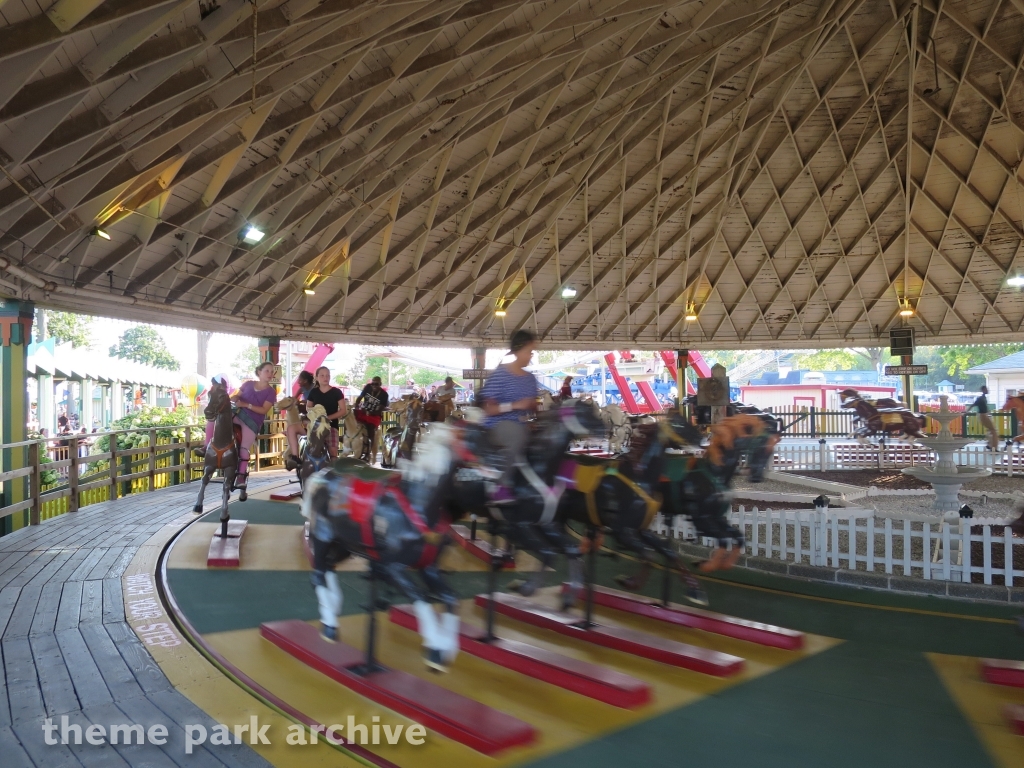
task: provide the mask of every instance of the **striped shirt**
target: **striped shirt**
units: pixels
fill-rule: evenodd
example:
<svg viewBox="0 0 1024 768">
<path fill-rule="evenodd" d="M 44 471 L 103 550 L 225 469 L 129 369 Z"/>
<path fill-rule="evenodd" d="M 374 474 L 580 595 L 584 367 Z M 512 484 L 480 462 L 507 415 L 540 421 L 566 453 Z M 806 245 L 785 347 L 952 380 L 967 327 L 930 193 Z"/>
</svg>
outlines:
<svg viewBox="0 0 1024 768">
<path fill-rule="evenodd" d="M 500 405 L 513 403 L 524 398 L 536 398 L 538 391 L 537 383 L 533 374 L 527 372 L 523 375 L 517 375 L 513 373 L 504 365 L 499 365 L 488 378 L 481 391 L 480 396 L 481 400 L 491 400 L 496 402 Z M 529 415 L 527 411 L 515 410 L 487 417 L 485 421 L 485 426 L 490 426 L 499 421 L 514 420 L 523 420 Z"/>
</svg>

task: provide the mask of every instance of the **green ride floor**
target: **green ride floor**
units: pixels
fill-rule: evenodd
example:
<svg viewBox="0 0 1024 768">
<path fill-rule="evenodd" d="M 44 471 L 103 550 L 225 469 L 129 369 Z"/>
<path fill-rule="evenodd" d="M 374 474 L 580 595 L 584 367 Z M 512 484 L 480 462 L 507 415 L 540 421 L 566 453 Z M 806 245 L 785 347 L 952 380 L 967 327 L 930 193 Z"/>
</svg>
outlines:
<svg viewBox="0 0 1024 768">
<path fill-rule="evenodd" d="M 619 768 L 625 764 L 649 768 L 695 766 L 776 766 L 790 768 L 947 766 L 959 768 L 996 765 L 938 677 L 925 653 L 1024 659 L 1024 640 L 1011 621 L 1020 611 L 1011 607 L 799 581 L 738 568 L 703 580 L 714 611 L 841 639 L 846 642 L 746 683 L 531 764 L 539 768 Z M 308 572 L 168 569 L 169 585 L 182 610 L 201 634 L 258 627 L 261 622 L 293 618 L 312 621 L 318 614 Z M 296 505 L 247 502 L 245 517 L 253 522 L 286 523 L 302 520 Z M 361 572 L 338 572 L 345 598 L 344 614 L 362 612 L 370 586 Z M 596 584 L 615 587 L 614 575 L 634 572 L 637 566 L 630 558 L 604 555 L 596 557 Z M 487 572 L 457 572 L 447 578 L 462 599 L 487 590 Z M 660 596 L 662 572 L 655 570 L 642 594 Z M 559 584 L 566 574 L 562 564 L 544 579 L 547 586 Z M 381 588 L 381 595 L 397 603 L 406 602 L 403 596 Z M 499 589 L 518 575 L 504 571 L 498 577 Z M 675 579 L 674 596 L 678 601 L 682 590 Z"/>
</svg>

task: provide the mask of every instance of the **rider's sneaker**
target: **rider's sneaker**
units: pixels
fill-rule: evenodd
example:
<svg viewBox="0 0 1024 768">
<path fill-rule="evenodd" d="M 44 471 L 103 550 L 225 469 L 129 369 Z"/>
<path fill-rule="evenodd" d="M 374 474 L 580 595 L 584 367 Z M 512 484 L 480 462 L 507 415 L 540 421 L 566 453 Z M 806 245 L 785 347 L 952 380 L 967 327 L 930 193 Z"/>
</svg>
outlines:
<svg viewBox="0 0 1024 768">
<path fill-rule="evenodd" d="M 320 636 L 326 641 L 330 643 L 338 643 L 338 632 L 336 627 L 330 627 L 325 624 L 321 624 Z"/>
<path fill-rule="evenodd" d="M 285 467 L 288 471 L 292 471 L 296 469 L 299 465 L 299 460 L 292 454 L 287 454 L 285 458 Z"/>
<path fill-rule="evenodd" d="M 432 672 L 445 673 L 449 671 L 447 666 L 444 661 L 441 651 L 436 649 L 425 649 L 424 660 L 426 665 Z"/>
<path fill-rule="evenodd" d="M 233 490 L 245 490 L 247 483 L 248 473 L 244 474 L 236 474 L 234 482 Z"/>
</svg>

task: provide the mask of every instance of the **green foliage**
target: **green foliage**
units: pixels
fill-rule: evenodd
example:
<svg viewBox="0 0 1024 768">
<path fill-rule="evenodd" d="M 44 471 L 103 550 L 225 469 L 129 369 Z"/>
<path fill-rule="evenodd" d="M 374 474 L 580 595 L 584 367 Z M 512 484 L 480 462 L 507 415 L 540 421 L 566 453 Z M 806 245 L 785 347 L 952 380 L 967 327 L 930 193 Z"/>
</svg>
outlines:
<svg viewBox="0 0 1024 768">
<path fill-rule="evenodd" d="M 149 445 L 149 434 L 147 430 L 153 427 L 158 427 L 157 438 L 169 438 L 184 442 L 186 430 L 182 427 L 196 421 L 190 409 L 182 404 L 175 409 L 169 410 L 155 406 L 147 406 L 112 423 L 109 430 L 141 430 L 122 433 L 117 435 L 117 449 L 122 450 Z M 92 453 L 110 452 L 109 436 L 104 435 L 97 440 Z M 202 429 L 192 428 L 191 441 L 200 442 L 206 434 Z"/>
<path fill-rule="evenodd" d="M 812 353 L 797 355 L 794 367 L 802 370 L 825 371 L 871 370 L 874 368 L 865 357 L 857 354 L 851 350 L 839 349 L 823 349 Z"/>
<path fill-rule="evenodd" d="M 237 378 L 241 381 L 249 380 L 255 378 L 255 368 L 261 361 L 260 352 L 258 346 L 253 343 L 241 348 L 232 366 L 232 371 Z"/>
<path fill-rule="evenodd" d="M 155 329 L 147 325 L 138 325 L 128 329 L 120 336 L 118 344 L 111 346 L 109 351 L 111 356 L 117 357 L 169 370 L 177 370 L 181 364 L 168 350 L 162 338 Z"/>
<path fill-rule="evenodd" d="M 93 321 L 92 317 L 66 312 L 60 312 L 49 310 L 44 310 L 46 318 L 47 335 L 56 339 L 58 343 L 70 343 L 75 348 L 89 348 L 92 342 L 91 329 Z"/>
<path fill-rule="evenodd" d="M 1024 349 L 1024 344 L 1018 343 L 1009 343 L 1005 344 L 946 346 L 938 347 L 937 351 L 947 376 L 963 379 L 968 377 L 966 371 L 972 367 L 989 362 Z"/>
<path fill-rule="evenodd" d="M 43 487 L 56 485 L 60 480 L 60 474 L 55 470 L 41 469 L 40 474 L 40 483 Z M 54 462 L 41 447 L 39 455 L 40 466 Z"/>
</svg>

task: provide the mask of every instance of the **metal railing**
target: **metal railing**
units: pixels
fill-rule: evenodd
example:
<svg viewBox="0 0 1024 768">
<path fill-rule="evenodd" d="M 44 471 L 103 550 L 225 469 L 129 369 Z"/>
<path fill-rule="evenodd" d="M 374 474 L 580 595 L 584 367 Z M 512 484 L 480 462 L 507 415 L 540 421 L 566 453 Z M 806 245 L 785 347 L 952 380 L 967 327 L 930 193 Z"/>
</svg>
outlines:
<svg viewBox="0 0 1024 768">
<path fill-rule="evenodd" d="M 193 455 L 193 449 L 205 443 L 205 423 L 179 426 L 161 426 L 38 439 L 0 445 L 0 521 L 26 511 L 28 524 L 33 525 L 92 504 L 189 482 L 202 476 L 202 458 Z M 285 435 L 267 428 L 257 438 L 250 460 L 250 472 L 278 465 Z M 140 444 L 118 449 L 118 437 L 129 437 Z M 106 436 L 109 449 L 98 452 L 96 443 Z"/>
<path fill-rule="evenodd" d="M 881 469 L 896 469 L 921 465 L 930 466 L 935 462 L 936 456 L 933 451 L 920 445 L 904 443 L 889 443 L 883 447 L 856 443 L 827 443 L 822 441 L 817 445 L 788 445 L 781 443 L 776 446 L 773 465 L 775 470 L 796 471 L 819 471 L 872 468 Z M 997 474 L 1024 474 L 1024 451 L 1016 451 L 1012 443 L 1009 449 L 994 451 L 985 450 L 982 446 L 968 447 L 954 451 L 953 458 L 958 466 L 989 467 Z"/>
</svg>

